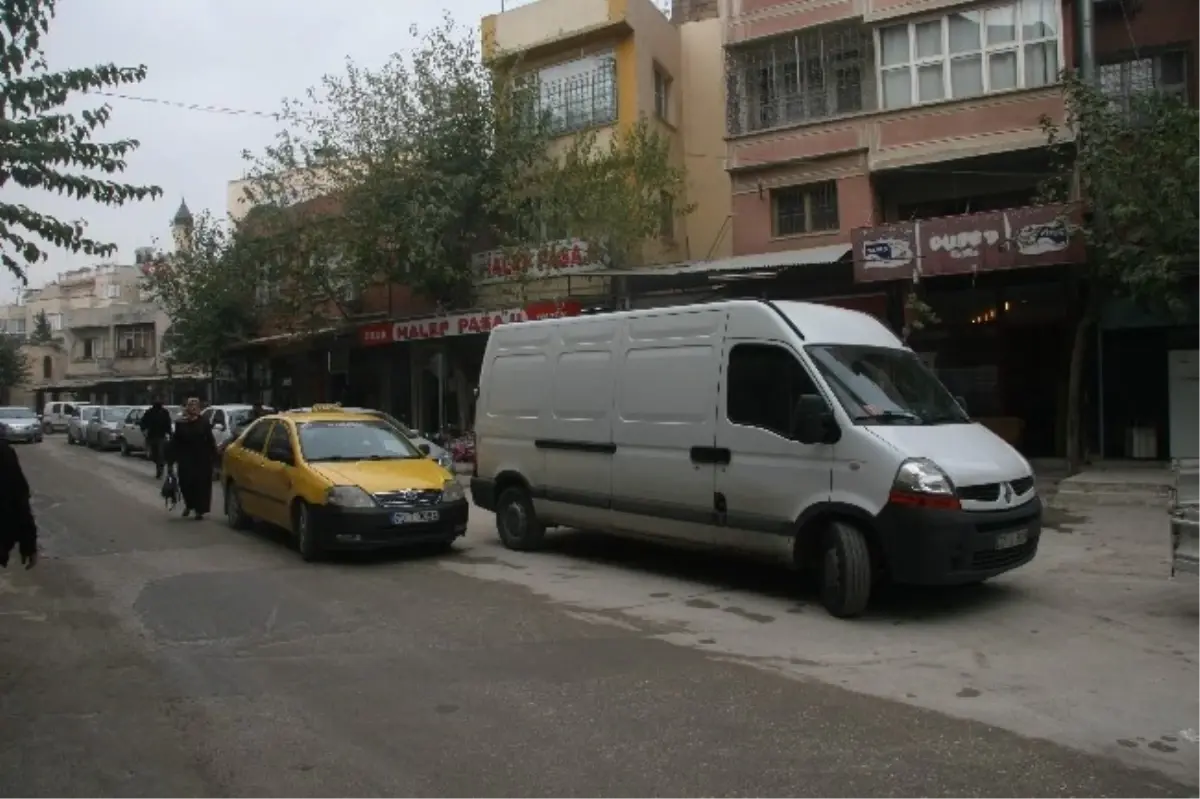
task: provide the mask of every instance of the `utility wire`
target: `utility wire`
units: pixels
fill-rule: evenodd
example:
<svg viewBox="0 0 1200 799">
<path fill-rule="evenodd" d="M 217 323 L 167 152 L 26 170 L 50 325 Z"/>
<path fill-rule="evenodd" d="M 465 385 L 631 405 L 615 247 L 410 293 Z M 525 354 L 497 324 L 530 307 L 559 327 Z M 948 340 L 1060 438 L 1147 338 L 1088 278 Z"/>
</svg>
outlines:
<svg viewBox="0 0 1200 799">
<path fill-rule="evenodd" d="M 272 119 L 279 122 L 303 118 L 310 115 L 292 115 L 283 113 L 170 100 L 104 91 L 93 91 L 88 93 L 116 99 L 175 108 L 188 111 L 223 115 Z M 1018 173 L 1012 171 L 950 170 L 932 168 L 924 169 L 915 167 L 906 171 L 915 172 L 926 172 L 947 175 L 976 176 L 981 177 L 1012 176 Z M 727 161 L 731 160 L 728 154 L 699 153 L 686 151 L 682 155 L 691 159 L 703 158 Z M 739 165 L 764 165 L 777 164 L 778 160 L 768 159 L 750 159 L 738 158 Z M 1034 176 L 1045 176 L 1051 172 L 1040 172 L 1027 173 Z"/>
</svg>

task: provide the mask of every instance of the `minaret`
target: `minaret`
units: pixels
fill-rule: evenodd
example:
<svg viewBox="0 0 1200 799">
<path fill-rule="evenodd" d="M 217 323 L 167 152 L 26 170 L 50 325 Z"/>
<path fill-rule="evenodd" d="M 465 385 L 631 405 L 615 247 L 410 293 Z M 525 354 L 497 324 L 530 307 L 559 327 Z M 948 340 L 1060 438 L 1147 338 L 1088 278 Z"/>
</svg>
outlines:
<svg viewBox="0 0 1200 799">
<path fill-rule="evenodd" d="M 188 245 L 193 225 L 193 216 L 187 206 L 186 201 L 182 200 L 178 209 L 171 222 L 171 229 L 176 251 L 186 249 Z"/>
</svg>

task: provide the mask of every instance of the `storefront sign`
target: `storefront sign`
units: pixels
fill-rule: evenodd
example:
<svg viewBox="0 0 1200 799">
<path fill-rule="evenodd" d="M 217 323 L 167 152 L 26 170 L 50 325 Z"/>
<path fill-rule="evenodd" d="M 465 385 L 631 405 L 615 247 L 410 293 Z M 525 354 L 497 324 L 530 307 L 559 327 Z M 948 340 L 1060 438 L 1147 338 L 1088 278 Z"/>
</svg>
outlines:
<svg viewBox="0 0 1200 799">
<path fill-rule="evenodd" d="M 534 302 L 522 308 L 481 311 L 418 319 L 392 323 L 388 322 L 374 323 L 359 329 L 359 342 L 364 346 L 374 346 L 400 342 L 437 339 L 462 335 L 485 334 L 499 325 L 514 322 L 580 315 L 582 304 L 576 300 Z"/>
<path fill-rule="evenodd" d="M 936 276 L 1081 262 L 1085 257 L 1082 240 L 1075 230 L 1079 223 L 1079 209 L 1068 206 L 1039 206 L 939 218 L 854 230 L 853 234 L 855 279 L 859 282 L 906 279 L 916 276 Z"/>
<path fill-rule="evenodd" d="M 472 257 L 472 267 L 476 284 L 484 284 L 518 280 L 535 280 L 588 272 L 602 268 L 603 264 L 595 263 L 589 257 L 588 242 L 577 239 L 568 239 L 548 243 L 544 246 L 517 253 L 495 250 L 478 253 Z"/>
</svg>

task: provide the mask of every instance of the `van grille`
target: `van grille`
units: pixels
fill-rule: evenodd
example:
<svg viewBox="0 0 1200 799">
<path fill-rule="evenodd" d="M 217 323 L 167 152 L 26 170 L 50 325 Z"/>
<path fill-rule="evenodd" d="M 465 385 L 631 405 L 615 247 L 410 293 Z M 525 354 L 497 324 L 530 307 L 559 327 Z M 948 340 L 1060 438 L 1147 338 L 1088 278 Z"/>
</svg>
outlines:
<svg viewBox="0 0 1200 799">
<path fill-rule="evenodd" d="M 386 508 L 405 507 L 419 507 L 435 505 L 441 503 L 442 491 L 438 489 L 425 489 L 421 490 L 407 490 L 378 493 L 373 496 L 379 504 Z"/>
<path fill-rule="evenodd" d="M 981 502 L 996 502 L 1000 497 L 1003 483 L 989 483 L 972 486 L 963 486 L 958 488 L 957 492 L 960 499 Z M 1009 483 L 1015 496 L 1022 496 L 1032 489 L 1034 485 L 1034 478 L 1029 476 L 1014 480 Z"/>
</svg>

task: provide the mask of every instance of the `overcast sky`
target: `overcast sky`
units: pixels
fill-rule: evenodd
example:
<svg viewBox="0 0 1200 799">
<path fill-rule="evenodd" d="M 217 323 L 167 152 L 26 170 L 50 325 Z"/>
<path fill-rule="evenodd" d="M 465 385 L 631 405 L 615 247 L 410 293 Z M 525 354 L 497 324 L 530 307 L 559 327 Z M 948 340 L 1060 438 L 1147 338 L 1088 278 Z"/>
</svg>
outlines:
<svg viewBox="0 0 1200 799">
<path fill-rule="evenodd" d="M 310 0 L 58 0 L 58 12 L 47 39 L 47 55 L 52 70 L 112 62 L 122 66 L 147 65 L 149 75 L 143 83 L 121 88 L 122 93 L 174 103 L 266 112 L 278 110 L 280 98 L 297 96 L 327 73 L 340 71 L 347 54 L 362 66 L 379 66 L 391 53 L 410 49 L 409 25 L 435 26 L 447 8 L 459 24 L 476 28 L 482 15 L 499 11 L 501 0 L 344 0 L 337 2 Z M 116 243 L 120 249 L 114 261 L 132 264 L 133 248 L 169 238 L 169 221 L 184 197 L 194 213 L 206 208 L 224 215 L 227 183 L 243 174 L 242 149 L 257 150 L 269 143 L 279 125 L 270 117 L 184 109 L 170 105 L 104 98 L 113 107 L 113 119 L 98 139 L 137 138 L 141 143 L 122 179 L 130 183 L 161 186 L 163 198 L 114 208 L 69 200 L 50 193 L 6 190 L 5 202 L 20 202 L 64 220 L 86 219 L 91 237 Z M 30 270 L 30 286 L 40 286 L 62 271 L 94 263 L 84 256 L 51 249 L 49 260 Z M 11 302 L 16 283 L 5 270 L 0 270 L 0 302 Z M 71 101 L 71 111 L 93 106 L 103 98 L 83 97 Z"/>
</svg>

